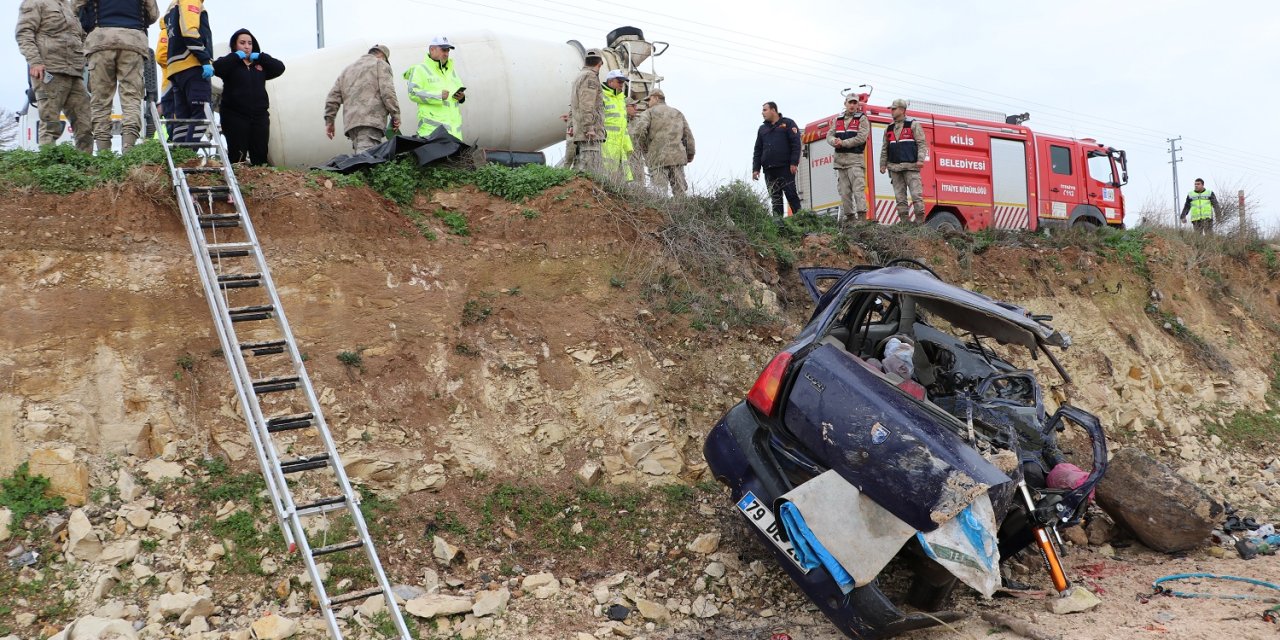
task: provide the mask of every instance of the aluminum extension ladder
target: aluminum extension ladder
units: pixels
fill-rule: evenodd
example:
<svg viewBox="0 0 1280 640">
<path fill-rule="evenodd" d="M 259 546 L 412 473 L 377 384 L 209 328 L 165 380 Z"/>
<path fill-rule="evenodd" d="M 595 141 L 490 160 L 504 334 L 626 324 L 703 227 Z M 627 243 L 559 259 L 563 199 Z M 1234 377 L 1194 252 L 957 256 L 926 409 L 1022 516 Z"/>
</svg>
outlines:
<svg viewBox="0 0 1280 640">
<path fill-rule="evenodd" d="M 267 486 L 290 553 L 300 552 L 331 635 L 342 640 L 334 608 L 381 594 L 401 640 L 411 639 L 359 508 L 360 499 L 346 475 L 286 317 L 240 191 L 212 109 L 206 105 L 205 120 L 161 119 L 153 104 L 149 106 L 155 122 L 176 128 L 203 127 L 208 131 L 201 142 L 174 141 L 165 131 L 161 135 L 179 207 L 203 288 Z M 363 550 L 377 585 L 366 589 L 351 588 L 339 595 L 329 595 L 315 560 L 325 555 Z M 356 538 L 312 548 L 303 519 L 345 509 L 355 527 Z M 189 148 L 202 154 L 201 166 L 182 166 L 174 161 L 174 148 Z M 298 437 L 285 447 L 315 447 L 301 456 L 282 459 L 276 439 Z M 299 505 L 293 495 L 299 491 L 318 494 Z M 332 482 L 314 478 L 328 469 Z M 256 291 L 256 300 L 244 297 Z"/>
</svg>

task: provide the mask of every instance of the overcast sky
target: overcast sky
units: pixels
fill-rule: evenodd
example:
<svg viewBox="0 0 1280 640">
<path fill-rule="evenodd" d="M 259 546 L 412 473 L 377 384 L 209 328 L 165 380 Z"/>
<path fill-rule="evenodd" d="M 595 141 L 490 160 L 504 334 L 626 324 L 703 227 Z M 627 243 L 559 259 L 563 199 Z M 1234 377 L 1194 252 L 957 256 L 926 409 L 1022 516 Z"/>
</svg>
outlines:
<svg viewBox="0 0 1280 640">
<path fill-rule="evenodd" d="M 1031 112 L 1029 126 L 1043 132 L 1093 138 L 1129 152 L 1130 184 L 1125 188 L 1131 225 L 1145 206 L 1172 208 L 1174 198 L 1168 139 L 1181 136 L 1179 202 L 1195 177 L 1203 177 L 1222 198 L 1242 187 L 1262 209 L 1266 227 L 1280 229 L 1280 121 L 1270 112 L 1278 103 L 1280 9 L 1267 2 L 1226 2 L 1080 0 L 1070 3 L 1011 1 L 838 2 L 798 0 L 789 3 L 742 0 L 733 3 L 657 0 L 641 3 L 592 0 L 326 0 L 325 17 L 327 44 L 486 29 L 559 42 L 575 38 L 587 46 L 604 46 L 604 35 L 615 26 L 640 26 L 650 40 L 669 41 L 670 49 L 656 60 L 670 104 L 685 112 L 697 138 L 699 154 L 688 170 L 695 189 L 708 190 L 733 178 L 749 178 L 751 150 L 762 101 L 775 100 L 784 114 L 803 125 L 840 109 L 840 89 L 865 83 L 875 87 L 872 103 L 883 105 L 897 97 L 992 109 L 1007 113 Z M 285 60 L 315 48 L 315 0 L 206 0 L 217 42 L 224 42 L 237 27 L 251 28 L 267 51 Z M 0 82 L 0 105 L 16 110 L 24 104 L 25 63 L 10 39 Z M 0 19 L 0 26 L 12 34 L 17 2 Z M 339 70 L 315 82 L 329 85 Z"/>
</svg>

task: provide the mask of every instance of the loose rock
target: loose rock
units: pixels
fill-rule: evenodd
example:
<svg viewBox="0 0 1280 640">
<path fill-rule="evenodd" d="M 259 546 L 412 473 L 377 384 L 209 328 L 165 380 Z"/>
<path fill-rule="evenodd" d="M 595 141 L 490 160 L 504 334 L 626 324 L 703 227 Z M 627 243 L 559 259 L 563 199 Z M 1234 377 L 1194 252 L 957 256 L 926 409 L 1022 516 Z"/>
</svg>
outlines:
<svg viewBox="0 0 1280 640">
<path fill-rule="evenodd" d="M 1046 603 L 1046 609 L 1054 614 L 1063 615 L 1091 610 L 1101 604 L 1101 600 L 1089 590 L 1076 585 L 1062 597 L 1052 598 Z"/>
<path fill-rule="evenodd" d="M 281 640 L 292 636 L 298 632 L 298 623 L 292 619 L 281 616 L 269 615 L 254 622 L 251 626 L 254 638 L 261 640 Z"/>
<path fill-rule="evenodd" d="M 1147 547 L 1164 552 L 1174 552 L 1192 549 L 1203 543 L 1220 518 L 1224 508 L 1208 497 L 1203 490 L 1180 476 L 1169 467 L 1136 448 L 1130 447 L 1121 450 L 1112 458 L 1107 473 L 1098 485 L 1097 496 L 1099 505 L 1119 523 L 1130 529 Z"/>
</svg>

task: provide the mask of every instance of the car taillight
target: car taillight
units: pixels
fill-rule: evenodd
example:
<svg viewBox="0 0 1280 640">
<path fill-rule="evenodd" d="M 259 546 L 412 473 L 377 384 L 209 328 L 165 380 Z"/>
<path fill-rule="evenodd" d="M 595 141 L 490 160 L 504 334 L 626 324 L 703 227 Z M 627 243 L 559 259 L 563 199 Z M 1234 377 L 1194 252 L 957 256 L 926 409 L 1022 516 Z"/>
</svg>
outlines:
<svg viewBox="0 0 1280 640">
<path fill-rule="evenodd" d="M 792 352 L 784 351 L 774 357 L 761 374 L 747 395 L 747 402 L 767 417 L 773 417 L 776 410 L 784 376 L 792 358 Z"/>
</svg>

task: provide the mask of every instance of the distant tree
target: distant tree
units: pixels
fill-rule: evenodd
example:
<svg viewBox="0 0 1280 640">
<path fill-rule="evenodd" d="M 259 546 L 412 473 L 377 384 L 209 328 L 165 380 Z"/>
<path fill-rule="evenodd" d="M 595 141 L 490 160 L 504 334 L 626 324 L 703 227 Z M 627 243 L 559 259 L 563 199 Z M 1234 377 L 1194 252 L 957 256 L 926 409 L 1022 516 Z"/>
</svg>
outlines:
<svg viewBox="0 0 1280 640">
<path fill-rule="evenodd" d="M 12 111 L 6 108 L 0 108 L 0 150 L 4 150 L 17 148 L 19 139 L 19 126 L 16 114 Z"/>
</svg>

